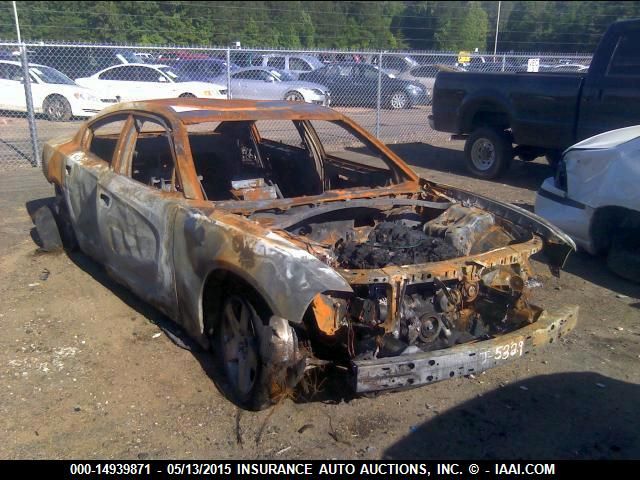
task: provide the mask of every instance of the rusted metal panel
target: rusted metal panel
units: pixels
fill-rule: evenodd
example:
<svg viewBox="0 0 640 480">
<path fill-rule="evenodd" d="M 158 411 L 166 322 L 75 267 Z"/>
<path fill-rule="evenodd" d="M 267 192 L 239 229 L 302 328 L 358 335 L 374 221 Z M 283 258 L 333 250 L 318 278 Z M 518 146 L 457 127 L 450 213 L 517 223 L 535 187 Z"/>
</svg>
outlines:
<svg viewBox="0 0 640 480">
<path fill-rule="evenodd" d="M 273 233 L 269 233 L 255 223 L 240 217 L 210 210 L 208 215 L 204 212 L 193 212 L 182 208 L 177 211 L 174 233 L 174 254 L 177 293 L 181 301 L 182 318 L 178 321 L 196 336 L 204 335 L 204 322 L 202 308 L 203 286 L 210 274 L 218 269 L 228 271 L 242 278 L 262 296 L 274 314 L 295 323 L 300 323 L 313 298 L 326 290 L 352 292 L 349 283 L 334 270 L 309 253 L 301 249 L 289 241 Z"/>
<path fill-rule="evenodd" d="M 461 376 L 477 373 L 525 356 L 534 350 L 554 342 L 573 329 L 577 324 L 578 306 L 562 307 L 555 313 L 543 312 L 537 322 L 507 334 L 490 339 L 456 346 L 443 350 L 371 360 L 352 361 L 354 389 L 358 392 L 365 392 L 392 389 L 422 385 Z"/>
</svg>

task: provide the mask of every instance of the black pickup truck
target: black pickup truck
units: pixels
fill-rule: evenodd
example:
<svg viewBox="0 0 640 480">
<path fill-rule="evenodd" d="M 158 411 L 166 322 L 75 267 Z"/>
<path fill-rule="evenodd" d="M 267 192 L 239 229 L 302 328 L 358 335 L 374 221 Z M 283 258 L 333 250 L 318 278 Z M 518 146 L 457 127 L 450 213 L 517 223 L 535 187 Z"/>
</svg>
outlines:
<svg viewBox="0 0 640 480">
<path fill-rule="evenodd" d="M 435 130 L 453 133 L 455 138 L 466 138 L 465 156 L 468 169 L 475 175 L 484 178 L 494 178 L 507 170 L 514 155 L 527 162 L 544 155 L 552 166 L 560 159 L 562 151 L 576 142 L 602 132 L 640 123 L 640 19 L 616 22 L 609 27 L 598 45 L 587 73 L 502 73 L 438 72 L 433 92 L 433 109 L 428 121 Z"/>
</svg>

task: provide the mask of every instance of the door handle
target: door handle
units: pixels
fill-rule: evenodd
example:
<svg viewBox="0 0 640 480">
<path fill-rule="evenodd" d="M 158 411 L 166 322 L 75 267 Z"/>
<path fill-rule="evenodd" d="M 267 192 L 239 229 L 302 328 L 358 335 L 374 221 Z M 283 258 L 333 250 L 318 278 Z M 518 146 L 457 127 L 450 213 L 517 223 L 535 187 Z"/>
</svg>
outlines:
<svg viewBox="0 0 640 480">
<path fill-rule="evenodd" d="M 67 175 L 71 174 L 71 171 L 72 169 L 70 165 L 65 165 L 65 168 Z"/>
<path fill-rule="evenodd" d="M 109 207 L 111 203 L 111 198 L 107 195 L 103 193 L 100 193 L 99 198 L 100 196 L 100 199 L 104 205 L 105 207 Z"/>
</svg>

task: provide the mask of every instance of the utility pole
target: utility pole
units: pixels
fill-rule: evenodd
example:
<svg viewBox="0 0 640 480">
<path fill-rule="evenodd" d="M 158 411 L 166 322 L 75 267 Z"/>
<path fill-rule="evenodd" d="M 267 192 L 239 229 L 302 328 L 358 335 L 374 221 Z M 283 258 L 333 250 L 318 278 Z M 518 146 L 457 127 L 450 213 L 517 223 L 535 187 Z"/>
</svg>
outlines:
<svg viewBox="0 0 640 480">
<path fill-rule="evenodd" d="M 39 148 L 34 111 L 29 69 L 27 55 L 27 51 L 26 47 L 22 42 L 17 11 L 16 2 L 12 1 L 17 34 L 21 55 L 21 60 L 23 72 L 23 83 L 24 87 L 28 121 L 32 146 L 32 163 L 34 167 L 40 167 L 40 161 Z"/>
<path fill-rule="evenodd" d="M 497 46 L 499 30 L 500 15 L 501 5 L 501 1 L 498 1 L 498 7 L 496 25 L 496 29 L 494 45 L 494 61 L 497 50 Z"/>
</svg>

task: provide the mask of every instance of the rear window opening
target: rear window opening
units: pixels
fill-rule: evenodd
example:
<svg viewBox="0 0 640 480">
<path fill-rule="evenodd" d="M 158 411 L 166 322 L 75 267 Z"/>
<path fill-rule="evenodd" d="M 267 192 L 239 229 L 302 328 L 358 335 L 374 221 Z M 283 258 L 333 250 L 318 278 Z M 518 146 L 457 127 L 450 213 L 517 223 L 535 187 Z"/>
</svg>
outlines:
<svg viewBox="0 0 640 480">
<path fill-rule="evenodd" d="M 188 131 L 191 151 L 196 171 L 207 199 L 212 201 L 233 200 L 257 200 L 319 195 L 327 191 L 341 189 L 382 187 L 405 181 L 406 177 L 394 167 L 392 161 L 380 150 L 360 136 L 343 122 L 310 120 L 301 121 L 270 120 L 266 121 L 231 121 L 188 126 Z"/>
</svg>

